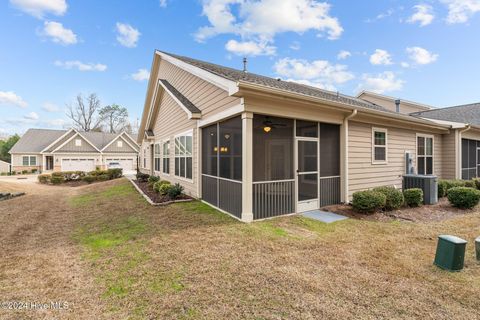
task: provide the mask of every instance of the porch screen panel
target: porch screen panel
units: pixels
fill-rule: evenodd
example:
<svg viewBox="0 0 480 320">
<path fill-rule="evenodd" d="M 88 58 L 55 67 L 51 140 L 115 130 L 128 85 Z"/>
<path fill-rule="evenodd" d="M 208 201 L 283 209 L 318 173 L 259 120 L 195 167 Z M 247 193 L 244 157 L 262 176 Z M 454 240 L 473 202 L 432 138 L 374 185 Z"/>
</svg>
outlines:
<svg viewBox="0 0 480 320">
<path fill-rule="evenodd" d="M 341 201 L 340 165 L 340 125 L 321 123 L 320 126 L 320 166 L 319 197 L 320 207 L 340 203 Z"/>
<path fill-rule="evenodd" d="M 254 114 L 253 123 L 253 157 L 254 161 L 253 168 L 253 209 L 254 219 L 262 219 L 292 213 L 294 212 L 295 195 L 294 178 L 294 120 L 290 119 Z"/>
<path fill-rule="evenodd" d="M 475 140 L 467 139 L 462 139 L 462 179 L 469 180 L 473 178 L 478 177 L 478 166 L 479 162 L 477 149 L 479 145 L 479 141 Z"/>
<path fill-rule="evenodd" d="M 219 124 L 219 168 L 220 172 L 219 176 L 228 179 L 240 181 L 242 180 L 242 120 L 239 116 L 220 123 Z"/>
<path fill-rule="evenodd" d="M 217 124 L 210 126 L 202 129 L 202 173 L 212 176 L 217 176 L 218 163 L 217 159 L 218 155 L 218 144 Z"/>
</svg>

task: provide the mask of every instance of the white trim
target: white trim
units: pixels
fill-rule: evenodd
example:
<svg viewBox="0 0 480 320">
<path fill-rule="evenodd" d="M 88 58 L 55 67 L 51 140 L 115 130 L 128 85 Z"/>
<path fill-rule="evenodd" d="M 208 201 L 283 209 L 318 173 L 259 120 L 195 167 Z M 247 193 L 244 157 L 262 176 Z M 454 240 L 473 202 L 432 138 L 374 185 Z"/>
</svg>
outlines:
<svg viewBox="0 0 480 320">
<path fill-rule="evenodd" d="M 197 119 L 201 118 L 201 112 L 197 113 L 192 113 L 176 96 L 164 85 L 160 79 L 158 80 L 158 84 L 162 86 L 163 88 L 171 97 L 182 109 L 185 113 L 187 113 L 189 119 Z"/>
<path fill-rule="evenodd" d="M 39 166 L 38 157 L 37 155 L 29 154 L 21 154 L 21 166 Z M 23 159 L 24 157 L 28 157 L 28 164 L 26 165 L 23 164 Z M 30 159 L 31 157 L 35 157 L 35 165 L 32 165 Z"/>
<path fill-rule="evenodd" d="M 166 176 L 170 176 L 171 162 L 170 164 L 171 158 L 171 148 L 170 139 L 168 138 L 166 139 L 164 139 L 160 140 L 161 146 L 161 161 L 162 159 L 161 166 L 161 174 L 165 175 Z M 168 161 L 168 173 L 166 172 L 165 171 L 164 161 L 163 160 L 167 159 Z M 164 146 L 167 142 L 168 143 L 168 147 L 167 148 L 168 153 L 165 157 L 164 150 Z"/>
<path fill-rule="evenodd" d="M 165 53 L 158 51 L 155 52 L 164 60 L 204 80 L 226 91 L 231 95 L 235 94 L 239 90 L 237 82 L 229 80 L 225 78 L 216 75 L 212 73 L 195 66 L 182 61 Z"/>
<path fill-rule="evenodd" d="M 74 129 L 72 128 L 70 129 L 65 133 L 49 145 L 43 149 L 40 153 L 44 153 L 47 150 L 52 146 L 54 145 L 66 136 L 71 132 L 73 132 L 71 131 L 78 132 Z"/>
<path fill-rule="evenodd" d="M 416 133 L 415 142 L 416 148 L 415 153 L 416 159 L 415 157 L 416 172 L 418 175 L 418 160 L 419 156 L 418 151 L 418 137 L 429 138 L 433 139 L 432 140 L 432 155 L 430 156 L 425 154 L 421 156 L 425 158 L 430 157 L 432 158 L 432 173 L 430 174 L 425 173 L 422 175 L 434 175 L 435 173 L 435 136 L 431 134 Z M 424 163 L 425 168 L 424 168 L 426 172 L 426 160 Z M 426 152 L 426 148 L 424 145 L 425 149 L 425 153 Z"/>
<path fill-rule="evenodd" d="M 426 120 L 443 125 L 450 125 L 452 128 L 453 129 L 465 128 L 468 124 L 459 122 L 449 121 L 434 119 L 430 118 L 423 116 L 425 117 L 417 117 Z"/>
<path fill-rule="evenodd" d="M 155 108 L 155 103 L 157 99 L 157 95 L 159 94 L 159 90 L 160 86 L 158 83 L 158 81 L 157 79 L 157 84 L 154 85 L 154 91 L 151 102 L 150 103 L 148 111 L 148 115 L 146 121 L 144 129 L 145 131 L 150 127 L 150 122 L 151 124 L 153 112 Z M 147 140 L 149 140 L 148 137 L 147 135 Z M 158 102 L 161 102 L 161 98 L 160 101 Z M 163 92 L 164 91 L 160 92 L 163 93 Z M 146 136 L 146 131 L 145 133 Z"/>
<path fill-rule="evenodd" d="M 173 139 L 173 156 L 174 162 L 173 160 L 174 168 L 173 173 L 170 173 L 177 179 L 182 180 L 187 182 L 194 183 L 194 152 L 193 133 L 193 129 L 191 129 L 187 131 L 186 132 L 175 135 Z M 191 178 L 183 177 L 176 174 L 176 161 L 174 161 L 178 158 L 185 158 L 185 174 L 186 176 L 187 164 L 186 158 L 191 158 L 192 160 L 192 171 Z M 187 154 L 185 149 L 185 155 L 179 155 L 177 158 L 176 149 L 176 139 L 183 137 L 191 137 L 192 141 L 192 147 L 191 154 L 189 155 Z M 170 160 L 171 159 L 171 155 L 169 155 Z M 172 145 L 170 145 L 170 148 L 172 148 Z M 186 143 L 186 138 L 185 141 Z"/>
<path fill-rule="evenodd" d="M 87 139 L 77 131 L 75 129 L 76 134 L 72 136 L 72 137 L 68 139 L 63 143 L 51 152 L 52 154 L 60 149 L 75 138 L 75 137 L 79 136 L 82 138 L 96 150 L 100 153 L 103 153 Z M 68 153 L 72 152 L 70 151 L 71 152 L 66 152 Z"/>
<path fill-rule="evenodd" d="M 245 111 L 245 106 L 243 102 L 243 98 L 241 98 L 242 102 L 239 104 L 229 108 L 223 111 L 216 113 L 208 118 L 199 120 L 197 126 L 200 128 L 216 123 L 222 120 L 236 116 L 240 114 Z"/>
<path fill-rule="evenodd" d="M 136 148 L 131 144 L 122 136 L 127 133 L 123 132 L 119 134 L 103 148 L 101 150 L 102 154 L 105 149 L 106 149 L 113 143 L 116 141 L 118 141 L 119 138 L 126 142 L 129 146 L 137 152 L 138 152 L 137 148 Z"/>
<path fill-rule="evenodd" d="M 388 164 L 388 129 L 386 128 L 372 127 L 371 150 L 371 163 L 374 165 L 383 165 Z M 375 134 L 376 132 L 380 132 L 385 133 L 385 144 L 384 146 L 380 145 L 375 145 Z M 385 160 L 376 160 L 375 157 L 375 148 L 377 147 L 385 147 Z"/>
</svg>

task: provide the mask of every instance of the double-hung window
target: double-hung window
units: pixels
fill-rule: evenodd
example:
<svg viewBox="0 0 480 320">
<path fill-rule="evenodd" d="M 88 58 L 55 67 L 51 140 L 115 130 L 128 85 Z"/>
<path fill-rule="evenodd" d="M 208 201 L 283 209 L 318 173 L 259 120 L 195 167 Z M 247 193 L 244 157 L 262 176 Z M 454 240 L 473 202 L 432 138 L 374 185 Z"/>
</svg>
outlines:
<svg viewBox="0 0 480 320">
<path fill-rule="evenodd" d="M 22 165 L 25 166 L 36 166 L 37 164 L 37 160 L 36 156 L 22 156 Z"/>
<path fill-rule="evenodd" d="M 192 179 L 193 174 L 192 173 L 192 133 L 175 137 L 175 176 L 182 177 L 188 179 Z"/>
<path fill-rule="evenodd" d="M 372 163 L 377 164 L 382 164 L 387 163 L 387 129 L 379 128 L 372 128 L 372 146 L 373 144 L 372 153 Z"/>
<path fill-rule="evenodd" d="M 147 152 L 146 148 L 144 148 L 143 153 L 143 168 L 146 169 L 147 167 L 146 160 L 147 162 Z"/>
<path fill-rule="evenodd" d="M 169 141 L 165 141 L 162 146 L 163 150 L 163 173 L 165 174 L 169 174 L 170 172 L 170 143 Z"/>
<path fill-rule="evenodd" d="M 434 145 L 433 136 L 427 135 L 417 135 L 417 173 L 421 175 L 433 175 L 433 147 Z"/>
<path fill-rule="evenodd" d="M 160 144 L 158 143 L 154 145 L 154 171 L 159 172 L 160 172 L 161 160 L 161 155 Z"/>
</svg>

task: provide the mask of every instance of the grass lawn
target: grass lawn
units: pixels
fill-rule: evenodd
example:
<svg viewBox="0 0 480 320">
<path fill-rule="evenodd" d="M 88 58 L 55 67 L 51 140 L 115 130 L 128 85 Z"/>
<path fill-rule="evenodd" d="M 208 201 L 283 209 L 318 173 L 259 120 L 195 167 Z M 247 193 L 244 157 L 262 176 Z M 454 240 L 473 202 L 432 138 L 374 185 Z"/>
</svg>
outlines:
<svg viewBox="0 0 480 320">
<path fill-rule="evenodd" d="M 71 318 L 190 319 L 309 319 L 320 318 L 343 319 L 475 319 L 480 317 L 480 265 L 475 262 L 473 239 L 480 234 L 480 211 L 441 222 L 416 223 L 408 222 L 379 222 L 349 219 L 329 225 L 297 216 L 293 216 L 249 224 L 243 224 L 199 202 L 177 204 L 166 207 L 150 207 L 125 179 L 86 187 L 64 195 L 65 199 L 59 204 L 69 218 L 65 232 L 57 236 L 73 246 L 69 257 L 75 267 L 65 267 L 65 273 L 78 271 L 88 289 L 66 316 Z M 437 234 L 454 234 L 469 240 L 465 271 L 449 274 L 433 266 Z M 19 282 L 5 282 L 10 291 L 23 285 Z M 89 299 L 99 302 L 99 307 L 90 309 Z M 7 274 L 6 269 L 1 267 L 0 281 Z M 62 288 L 54 288 L 57 295 L 61 295 Z M 26 265 L 18 264 L 18 268 L 29 269 Z"/>
</svg>

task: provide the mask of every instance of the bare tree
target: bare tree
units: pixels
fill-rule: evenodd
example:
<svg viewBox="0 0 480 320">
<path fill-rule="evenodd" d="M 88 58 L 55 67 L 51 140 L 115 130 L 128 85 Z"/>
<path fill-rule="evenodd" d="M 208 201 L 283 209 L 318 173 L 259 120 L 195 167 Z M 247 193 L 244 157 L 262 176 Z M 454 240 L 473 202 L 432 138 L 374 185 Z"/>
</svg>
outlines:
<svg viewBox="0 0 480 320">
<path fill-rule="evenodd" d="M 128 113 L 127 109 L 116 104 L 112 104 L 104 107 L 99 110 L 99 115 L 108 132 L 112 133 L 116 133 L 127 129 L 130 125 L 128 119 Z"/>
<path fill-rule="evenodd" d="M 79 130 L 86 132 L 91 131 L 96 131 L 100 129 L 100 124 L 103 119 L 96 114 L 100 109 L 100 101 L 95 93 L 91 93 L 84 102 L 84 98 L 81 93 L 77 95 L 76 100 L 73 104 L 67 105 L 67 117 L 73 121 L 73 125 Z"/>
</svg>

